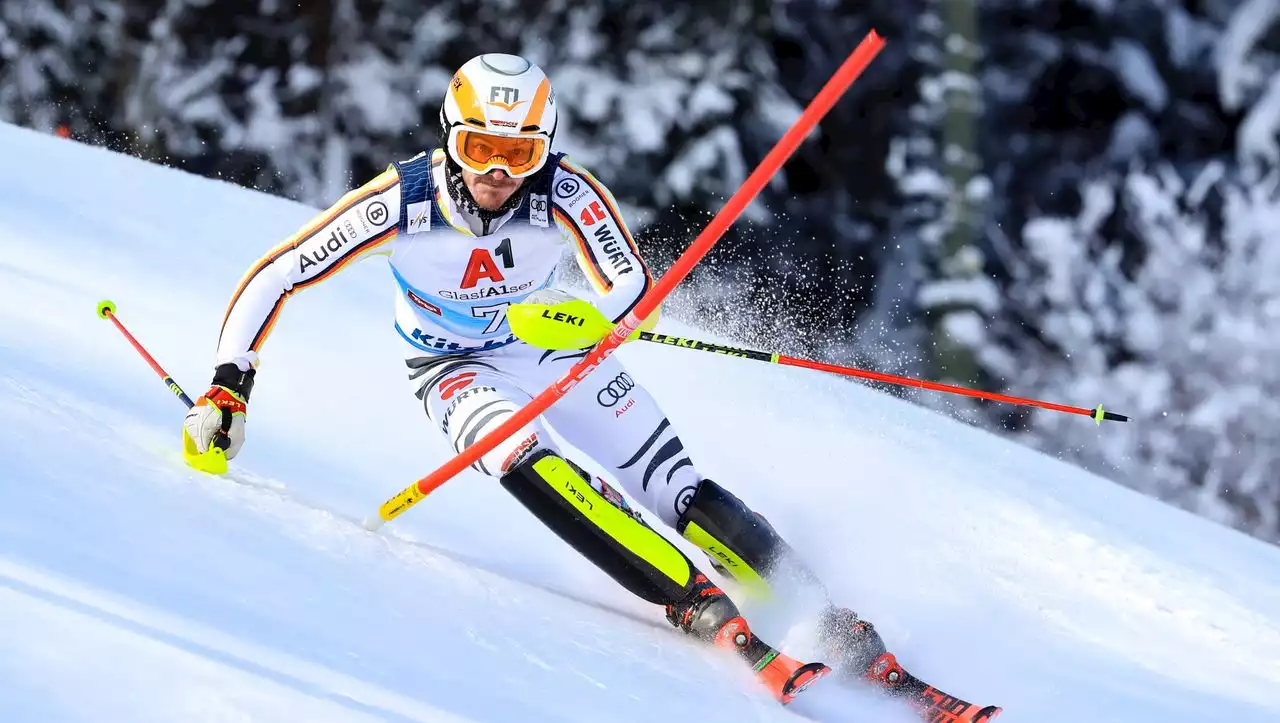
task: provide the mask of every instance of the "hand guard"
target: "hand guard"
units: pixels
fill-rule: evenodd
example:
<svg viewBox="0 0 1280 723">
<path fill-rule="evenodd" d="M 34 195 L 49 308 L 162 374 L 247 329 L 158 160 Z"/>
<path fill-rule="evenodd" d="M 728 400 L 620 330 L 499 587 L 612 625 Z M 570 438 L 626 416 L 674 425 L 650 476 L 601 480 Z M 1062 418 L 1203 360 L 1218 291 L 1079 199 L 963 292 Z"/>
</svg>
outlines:
<svg viewBox="0 0 1280 723">
<path fill-rule="evenodd" d="M 217 367 L 211 388 L 197 400 L 184 419 L 184 452 L 188 462 L 199 469 L 211 472 L 225 471 L 225 460 L 234 458 L 244 443 L 247 402 L 252 389 L 255 370 L 242 373 L 235 364 L 225 364 Z M 222 459 L 211 461 L 210 456 Z"/>
<path fill-rule="evenodd" d="M 579 349 L 593 346 L 603 340 L 615 325 L 589 302 L 557 289 L 541 289 L 527 296 L 525 301 L 512 304 L 508 312 L 508 320 L 513 334 L 526 343 L 542 349 L 565 350 Z"/>
</svg>

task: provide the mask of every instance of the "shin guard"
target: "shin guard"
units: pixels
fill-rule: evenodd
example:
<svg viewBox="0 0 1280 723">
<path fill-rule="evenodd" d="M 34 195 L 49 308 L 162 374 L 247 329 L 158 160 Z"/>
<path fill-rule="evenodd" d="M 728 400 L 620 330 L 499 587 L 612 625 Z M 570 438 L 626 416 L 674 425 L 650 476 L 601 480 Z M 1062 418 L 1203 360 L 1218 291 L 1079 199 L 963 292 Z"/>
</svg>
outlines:
<svg viewBox="0 0 1280 723">
<path fill-rule="evenodd" d="M 670 542 L 627 511 L 603 497 L 570 462 L 549 451 L 537 452 L 501 478 L 501 485 L 552 531 L 621 585 L 646 601 L 662 605 L 670 605 L 684 598 L 692 588 L 696 570 L 686 556 Z"/>
<path fill-rule="evenodd" d="M 798 558 L 792 549 L 776 532 L 764 517 L 753 511 L 738 498 L 710 479 L 703 479 L 675 528 L 680 534 L 706 552 L 715 567 L 729 575 L 746 588 L 751 595 L 763 597 L 770 594 L 770 580 L 785 566 L 788 573 L 807 583 L 821 587 L 817 578 Z"/>
</svg>

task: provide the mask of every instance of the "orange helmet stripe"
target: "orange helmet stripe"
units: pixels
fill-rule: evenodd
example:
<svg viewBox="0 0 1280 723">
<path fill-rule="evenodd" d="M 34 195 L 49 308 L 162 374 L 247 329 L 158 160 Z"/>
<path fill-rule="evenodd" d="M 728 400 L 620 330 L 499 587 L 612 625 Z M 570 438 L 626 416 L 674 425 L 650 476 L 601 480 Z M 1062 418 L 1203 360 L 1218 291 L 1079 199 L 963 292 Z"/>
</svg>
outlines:
<svg viewBox="0 0 1280 723">
<path fill-rule="evenodd" d="M 532 126 L 539 126 L 548 103 L 547 103 L 550 92 L 550 79 L 544 78 L 539 85 L 523 123 L 521 128 Z"/>
<path fill-rule="evenodd" d="M 464 122 L 468 119 L 473 118 L 483 122 L 486 118 L 478 97 L 472 84 L 462 73 L 458 71 L 450 82 L 449 90 L 460 110 Z"/>
</svg>

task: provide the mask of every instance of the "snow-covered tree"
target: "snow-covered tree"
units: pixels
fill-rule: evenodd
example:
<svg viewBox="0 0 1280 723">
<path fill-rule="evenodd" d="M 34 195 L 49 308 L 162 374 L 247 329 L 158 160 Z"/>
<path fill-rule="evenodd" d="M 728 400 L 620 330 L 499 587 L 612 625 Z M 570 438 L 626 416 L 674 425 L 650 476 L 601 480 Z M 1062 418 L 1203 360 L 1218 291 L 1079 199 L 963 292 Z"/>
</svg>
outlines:
<svg viewBox="0 0 1280 723">
<path fill-rule="evenodd" d="M 1268 243 L 1267 224 L 1275 222 L 1277 119 L 1275 3 L 1244 0 L 1181 4 L 988 0 L 983 78 L 987 98 L 983 157 L 995 184 L 986 244 L 1004 302 L 972 346 L 983 370 L 1014 392 L 1088 407 L 1100 402 L 1136 417 L 1132 424 L 1094 427 L 1080 418 L 1051 413 L 1020 414 L 1000 405 L 991 410 L 1018 437 L 1091 467 L 1123 483 L 1271 539 L 1280 536 L 1274 427 L 1277 378 L 1262 360 L 1275 355 L 1275 268 L 1278 244 Z"/>
<path fill-rule="evenodd" d="M 1133 416 L 1130 424 L 1097 427 L 1078 417 L 1040 412 L 1026 438 L 1043 448 L 1069 456 L 1113 478 L 1194 511 L 1274 540 L 1280 539 L 1280 363 L 1280 246 L 1273 237 L 1280 224 L 1280 174 L 1252 184 L 1226 178 L 1221 165 L 1213 164 L 1189 185 L 1169 166 L 1088 182 L 1083 211 L 1075 218 L 1039 218 L 1026 225 L 1023 236 L 1035 270 L 1034 282 L 1015 287 L 1016 302 L 1039 319 L 1038 339 L 1016 354 L 1022 363 L 1012 386 L 1087 407 L 1099 402 Z M 1130 253 L 1111 241 L 1116 232 L 1128 233 L 1137 243 Z"/>
<path fill-rule="evenodd" d="M 129 82 L 128 37 L 147 8 L 126 9 L 116 0 L 87 0 L 80 2 L 57 0 L 0 3 L 0 119 L 50 132 L 61 128 L 77 136 L 101 142 L 107 140 L 118 121 L 113 101 L 119 88 Z"/>
<path fill-rule="evenodd" d="M 910 294 L 927 317 L 925 327 L 930 335 L 927 374 L 963 384 L 983 383 L 982 369 L 973 360 L 973 350 L 985 344 L 985 320 L 997 312 L 999 296 L 992 280 L 986 276 L 981 240 L 982 224 L 981 206 L 987 186 L 978 152 L 978 121 L 982 108 L 981 88 L 974 72 L 981 52 L 976 38 L 978 9 L 975 1 L 926 2 L 919 18 L 919 39 L 914 50 L 928 69 L 920 81 L 921 90 L 918 103 L 910 110 L 913 132 L 898 143 L 899 152 L 890 158 L 893 165 L 902 156 L 901 170 L 896 174 L 905 198 L 917 200 L 914 242 L 923 260 L 925 280 Z"/>
<path fill-rule="evenodd" d="M 1280 21 L 1280 3 L 1273 0 L 1245 0 L 1236 7 L 1216 48 L 1215 57 L 1219 81 L 1219 91 L 1223 107 L 1230 111 L 1247 110 L 1238 130 L 1237 147 L 1238 158 L 1248 178 L 1256 179 L 1280 165 L 1280 41 L 1265 42 L 1269 33 Z"/>
</svg>

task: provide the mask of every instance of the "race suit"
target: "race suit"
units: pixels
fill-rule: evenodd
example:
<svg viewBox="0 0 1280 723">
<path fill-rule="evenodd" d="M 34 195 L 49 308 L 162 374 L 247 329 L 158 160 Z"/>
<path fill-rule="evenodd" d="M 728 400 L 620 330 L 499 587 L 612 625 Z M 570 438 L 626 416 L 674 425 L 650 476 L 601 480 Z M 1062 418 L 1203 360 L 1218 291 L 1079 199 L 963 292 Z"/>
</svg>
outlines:
<svg viewBox="0 0 1280 723">
<path fill-rule="evenodd" d="M 567 243 L 599 296 L 591 301 L 614 322 L 627 315 L 653 283 L 612 195 L 595 177 L 558 154 L 551 154 L 546 171 L 536 175 L 518 207 L 487 222 L 464 211 L 447 192 L 445 154 L 441 149 L 393 165 L 366 185 L 351 192 L 257 262 L 238 285 L 225 316 L 218 345 L 217 364 L 236 363 L 242 371 L 257 365 L 259 353 L 290 295 L 329 278 L 351 263 L 374 256 L 387 256 L 397 289 L 394 327 L 403 344 L 411 387 L 426 413 L 459 452 L 490 432 L 584 356 L 586 351 L 544 351 L 515 339 L 506 320 L 508 306 L 555 282 Z M 611 472 L 625 490 L 669 525 L 675 525 L 701 480 L 675 431 L 654 400 L 612 355 L 542 416 L 560 436 Z M 539 418 L 513 434 L 473 465 L 480 472 L 500 478 L 537 448 L 559 451 Z"/>
</svg>

